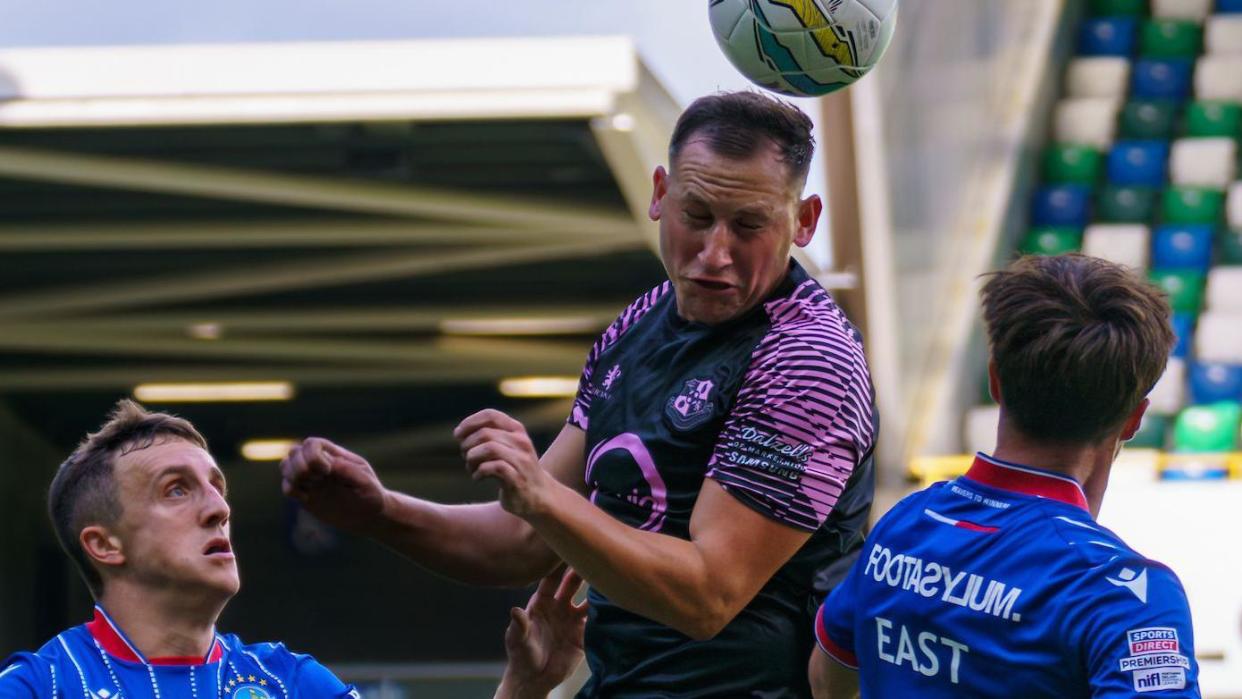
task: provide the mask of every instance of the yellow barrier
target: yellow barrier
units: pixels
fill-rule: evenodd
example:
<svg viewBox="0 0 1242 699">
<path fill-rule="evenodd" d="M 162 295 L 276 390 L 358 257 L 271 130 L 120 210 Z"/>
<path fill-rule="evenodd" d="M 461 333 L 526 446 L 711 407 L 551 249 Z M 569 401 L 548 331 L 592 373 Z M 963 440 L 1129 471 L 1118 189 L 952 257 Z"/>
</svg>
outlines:
<svg viewBox="0 0 1242 699">
<path fill-rule="evenodd" d="M 1242 452 L 1214 453 L 1177 453 L 1146 449 L 1123 449 L 1114 468 L 1114 474 L 1118 474 L 1122 469 L 1141 469 L 1146 471 L 1154 478 L 1159 478 L 1167 470 L 1206 470 L 1225 469 L 1229 478 L 1242 479 Z M 908 478 L 924 487 L 936 482 L 953 479 L 965 473 L 973 462 L 974 455 L 919 456 L 912 460 L 907 471 Z"/>
</svg>

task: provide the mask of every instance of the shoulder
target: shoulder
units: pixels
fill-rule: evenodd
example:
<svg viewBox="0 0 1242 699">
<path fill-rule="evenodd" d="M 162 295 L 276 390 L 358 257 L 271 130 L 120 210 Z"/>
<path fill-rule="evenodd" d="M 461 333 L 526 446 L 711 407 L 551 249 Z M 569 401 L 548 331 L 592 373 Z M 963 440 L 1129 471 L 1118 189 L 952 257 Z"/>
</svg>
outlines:
<svg viewBox="0 0 1242 699">
<path fill-rule="evenodd" d="M 1063 514 L 1053 516 L 1051 521 L 1067 557 L 1068 574 L 1079 579 L 1080 601 L 1086 611 L 1098 611 L 1110 606 L 1116 609 L 1132 608 L 1143 612 L 1189 617 L 1189 606 L 1182 584 L 1174 571 L 1163 563 L 1143 556 L 1112 531 L 1087 517 Z"/>
<path fill-rule="evenodd" d="M 0 661 L 0 696 L 7 697 L 45 696 L 62 680 L 66 672 L 73 673 L 72 667 L 76 666 L 79 672 L 86 671 L 78 663 L 75 653 L 88 650 L 82 645 L 85 631 L 81 626 L 70 628 L 49 640 L 35 652 L 18 652 Z"/>
<path fill-rule="evenodd" d="M 249 644 L 244 643 L 235 635 L 221 636 L 226 646 L 231 652 L 240 653 L 254 661 L 262 669 L 280 676 L 282 680 L 296 686 L 301 694 L 313 696 L 347 696 L 348 688 L 329 670 L 311 655 L 290 650 L 283 642 L 265 642 Z"/>
<path fill-rule="evenodd" d="M 812 279 L 804 279 L 790 294 L 765 302 L 764 308 L 771 324 L 771 335 L 776 335 L 789 342 L 800 341 L 807 345 L 837 354 L 847 353 L 851 358 L 865 363 L 861 333 L 855 328 L 825 289 Z"/>
<path fill-rule="evenodd" d="M 600 344 L 605 346 L 614 343 L 617 339 L 650 313 L 654 309 L 660 306 L 662 302 L 672 297 L 672 285 L 670 281 L 665 282 L 649 290 L 630 303 L 605 330 L 600 339 Z"/>
</svg>

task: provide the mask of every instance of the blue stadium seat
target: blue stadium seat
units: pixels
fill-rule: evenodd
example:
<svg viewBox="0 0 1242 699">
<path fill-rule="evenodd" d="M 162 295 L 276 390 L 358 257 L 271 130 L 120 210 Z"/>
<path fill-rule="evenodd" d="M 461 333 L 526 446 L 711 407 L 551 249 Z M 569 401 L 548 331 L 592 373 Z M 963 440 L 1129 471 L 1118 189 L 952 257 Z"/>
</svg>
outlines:
<svg viewBox="0 0 1242 699">
<path fill-rule="evenodd" d="M 1201 405 L 1225 401 L 1242 401 L 1242 365 L 1234 364 L 1192 362 L 1190 366 L 1188 380 L 1192 404 Z"/>
<path fill-rule="evenodd" d="M 1133 63 L 1131 88 L 1133 96 L 1138 98 L 1186 100 L 1190 93 L 1193 64 L 1190 59 L 1141 59 Z"/>
<path fill-rule="evenodd" d="M 1242 0 L 1217 0 L 1216 7 L 1216 13 L 1242 13 Z"/>
<path fill-rule="evenodd" d="M 1152 252 L 1152 267 L 1158 269 L 1191 269 L 1206 274 L 1211 264 L 1213 241 L 1213 226 L 1209 224 L 1171 224 L 1157 227 L 1153 235 Z"/>
<path fill-rule="evenodd" d="M 1171 323 L 1177 339 L 1176 343 L 1171 354 L 1172 357 L 1186 359 L 1193 342 L 1193 338 L 1196 316 L 1192 313 L 1179 312 L 1172 314 Z"/>
<path fill-rule="evenodd" d="M 1032 208 L 1032 225 L 1037 226 L 1068 226 L 1081 228 L 1086 225 L 1088 218 L 1089 187 L 1082 185 L 1068 184 L 1042 187 L 1036 191 Z"/>
<path fill-rule="evenodd" d="M 1081 26 L 1078 41 L 1078 54 L 1084 56 L 1130 56 L 1134 51 L 1137 28 L 1135 19 L 1131 17 L 1106 17 L 1086 20 Z"/>
<path fill-rule="evenodd" d="M 1165 184 L 1169 149 L 1168 141 L 1142 140 L 1127 140 L 1117 142 L 1110 151 L 1107 166 L 1108 179 L 1112 184 L 1160 187 Z"/>
</svg>

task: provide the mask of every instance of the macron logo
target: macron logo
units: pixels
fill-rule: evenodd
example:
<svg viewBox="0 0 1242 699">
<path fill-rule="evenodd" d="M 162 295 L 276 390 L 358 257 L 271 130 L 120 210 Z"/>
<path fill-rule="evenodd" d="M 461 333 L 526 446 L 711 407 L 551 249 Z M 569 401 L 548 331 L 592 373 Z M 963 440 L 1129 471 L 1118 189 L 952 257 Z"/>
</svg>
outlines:
<svg viewBox="0 0 1242 699">
<path fill-rule="evenodd" d="M 1146 604 L 1147 592 L 1147 572 L 1145 568 L 1138 573 L 1129 568 L 1123 568 L 1119 574 L 1117 579 L 1106 577 L 1106 580 L 1115 586 L 1124 587 L 1130 590 L 1142 603 Z"/>
</svg>

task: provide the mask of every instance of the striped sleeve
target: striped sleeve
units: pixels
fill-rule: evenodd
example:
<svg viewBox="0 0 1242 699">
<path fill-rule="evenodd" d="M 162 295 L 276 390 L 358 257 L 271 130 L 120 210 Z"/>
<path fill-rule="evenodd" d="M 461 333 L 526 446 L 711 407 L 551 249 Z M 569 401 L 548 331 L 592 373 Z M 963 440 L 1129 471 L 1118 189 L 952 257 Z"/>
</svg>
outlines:
<svg viewBox="0 0 1242 699">
<path fill-rule="evenodd" d="M 671 290 L 671 282 L 666 282 L 643 295 L 629 305 L 596 341 L 589 352 L 581 374 L 577 391 L 567 423 L 586 431 L 588 427 L 591 404 L 596 391 L 593 379 L 597 365 L 602 354 L 618 341 L 623 334 L 654 307 L 657 301 Z"/>
<path fill-rule="evenodd" d="M 772 307 L 773 329 L 757 344 L 734 406 L 726 420 L 709 463 L 707 475 L 748 505 L 774 519 L 809 532 L 819 528 L 832 511 L 855 467 L 866 457 L 874 439 L 870 380 L 860 342 L 835 314 L 816 313 L 809 321 L 797 307 L 787 310 L 804 318 L 793 324 L 781 323 L 784 308 Z"/>
</svg>

